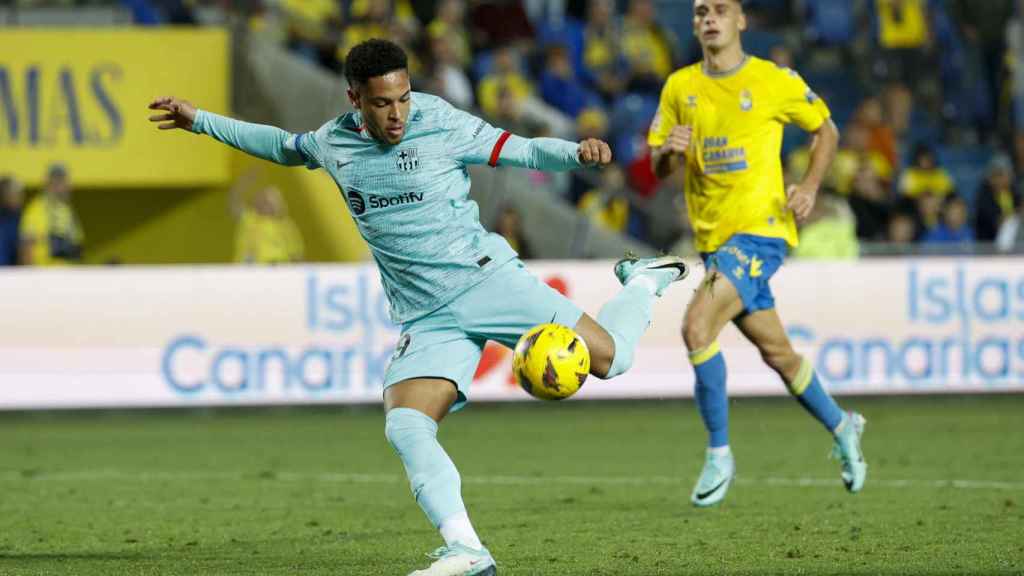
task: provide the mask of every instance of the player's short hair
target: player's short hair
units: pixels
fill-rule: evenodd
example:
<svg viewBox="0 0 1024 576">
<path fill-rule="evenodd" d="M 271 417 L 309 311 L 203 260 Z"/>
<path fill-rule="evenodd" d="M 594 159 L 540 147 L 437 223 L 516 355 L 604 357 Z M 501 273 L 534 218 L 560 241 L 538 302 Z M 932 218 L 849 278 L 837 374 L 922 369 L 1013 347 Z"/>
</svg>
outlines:
<svg viewBox="0 0 1024 576">
<path fill-rule="evenodd" d="M 382 76 L 395 70 L 408 70 L 408 59 L 404 50 L 393 42 L 382 39 L 374 38 L 362 42 L 352 47 L 345 58 L 344 67 L 344 74 L 350 86 L 354 88 L 361 84 L 365 84 L 370 78 Z"/>
</svg>

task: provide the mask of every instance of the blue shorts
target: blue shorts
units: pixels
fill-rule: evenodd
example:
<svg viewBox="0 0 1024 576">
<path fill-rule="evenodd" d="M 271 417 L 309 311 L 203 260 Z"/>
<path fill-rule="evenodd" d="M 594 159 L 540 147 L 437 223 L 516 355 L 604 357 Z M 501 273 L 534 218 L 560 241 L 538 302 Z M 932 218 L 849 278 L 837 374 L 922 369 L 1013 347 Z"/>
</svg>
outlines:
<svg viewBox="0 0 1024 576">
<path fill-rule="evenodd" d="M 748 314 L 757 311 L 775 308 L 775 302 L 769 284 L 771 278 L 781 266 L 788 251 L 788 245 L 784 239 L 742 234 L 733 236 L 713 253 L 700 253 L 707 271 L 717 270 L 727 278 L 736 289 L 744 305 L 744 312 Z"/>
<path fill-rule="evenodd" d="M 411 378 L 438 378 L 453 381 L 459 394 L 450 411 L 463 408 L 486 341 L 494 340 L 512 349 L 522 334 L 538 324 L 553 323 L 574 327 L 583 315 L 582 310 L 564 296 L 531 274 L 520 260 L 514 259 L 502 266 L 487 279 L 463 293 L 450 303 L 424 316 L 403 324 L 402 332 L 385 376 L 384 388 Z"/>
</svg>

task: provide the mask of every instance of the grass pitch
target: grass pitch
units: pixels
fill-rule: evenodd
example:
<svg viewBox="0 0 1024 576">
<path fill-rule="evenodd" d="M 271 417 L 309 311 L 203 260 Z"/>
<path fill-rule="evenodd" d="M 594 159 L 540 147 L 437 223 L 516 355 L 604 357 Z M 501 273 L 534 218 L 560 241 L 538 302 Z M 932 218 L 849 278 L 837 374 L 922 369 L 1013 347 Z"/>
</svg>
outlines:
<svg viewBox="0 0 1024 576">
<path fill-rule="evenodd" d="M 731 415 L 739 476 L 723 506 L 709 510 L 694 510 L 686 499 L 702 463 L 704 435 L 693 403 L 575 403 L 472 407 L 445 422 L 440 437 L 463 473 L 465 498 L 478 531 L 497 559 L 501 575 L 920 574 L 1024 574 L 1024 396 L 844 399 L 868 417 L 865 447 L 870 466 L 865 492 L 852 497 L 838 481 L 838 463 L 827 459 L 830 437 L 791 400 L 733 400 Z M 423 555 L 441 541 L 413 501 L 400 465 L 384 438 L 381 410 L 320 408 L 197 412 L 0 414 L 0 575 L 70 574 L 79 575 L 205 574 L 402 575 L 427 563 Z"/>
</svg>

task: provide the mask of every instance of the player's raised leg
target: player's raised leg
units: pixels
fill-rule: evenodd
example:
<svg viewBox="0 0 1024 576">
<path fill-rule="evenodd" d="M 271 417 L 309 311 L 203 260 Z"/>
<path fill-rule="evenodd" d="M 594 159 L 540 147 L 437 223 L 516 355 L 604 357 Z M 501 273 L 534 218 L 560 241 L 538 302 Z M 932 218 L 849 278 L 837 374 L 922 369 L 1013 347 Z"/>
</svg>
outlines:
<svg viewBox="0 0 1024 576">
<path fill-rule="evenodd" d="M 615 274 L 623 285 L 622 290 L 601 308 L 596 321 L 588 315 L 583 315 L 574 328 L 586 343 L 591 355 L 591 373 L 600 378 L 612 378 L 625 372 L 631 367 L 637 343 L 650 324 L 653 301 L 671 284 L 685 278 L 688 274 L 688 267 L 681 258 L 674 256 L 664 256 L 657 258 L 639 259 L 630 257 L 619 261 L 615 268 Z"/>
<path fill-rule="evenodd" d="M 717 339 L 724 326 L 743 311 L 743 304 L 736 289 L 726 276 L 712 266 L 691 300 L 684 319 L 683 336 L 695 374 L 695 400 L 708 435 L 708 444 L 704 466 L 691 495 L 692 504 L 703 507 L 714 505 L 724 499 L 735 473 L 735 462 L 729 445 L 728 426 L 728 400 L 726 388 L 726 364 L 718 344 Z"/>
<path fill-rule="evenodd" d="M 735 322 L 745 336 L 758 348 L 764 361 L 782 378 L 791 393 L 809 413 L 817 419 L 834 436 L 835 442 L 834 452 L 841 461 L 843 483 L 849 491 L 855 493 L 862 490 L 868 468 L 859 445 L 865 422 L 861 415 L 854 412 L 843 412 L 835 401 L 823 387 L 810 362 L 795 352 L 775 309 L 766 309 L 749 314 Z"/>
<path fill-rule="evenodd" d="M 496 572 L 495 562 L 478 537 L 469 519 L 461 494 L 461 479 L 455 465 L 437 440 L 438 425 L 460 397 L 452 381 L 436 378 L 412 378 L 390 385 L 385 391 L 386 422 L 385 433 L 404 465 L 413 494 L 421 508 L 443 537 L 445 544 L 430 555 L 435 560 L 430 567 L 411 573 L 417 576 L 459 576 L 482 575 L 493 576 Z"/>
</svg>

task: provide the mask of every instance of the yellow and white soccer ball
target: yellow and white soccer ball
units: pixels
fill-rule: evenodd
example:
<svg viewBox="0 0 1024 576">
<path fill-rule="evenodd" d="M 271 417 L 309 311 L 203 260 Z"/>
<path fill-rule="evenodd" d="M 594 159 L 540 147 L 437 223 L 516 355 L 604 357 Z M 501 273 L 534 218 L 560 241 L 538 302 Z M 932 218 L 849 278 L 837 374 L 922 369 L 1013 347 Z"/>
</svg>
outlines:
<svg viewBox="0 0 1024 576">
<path fill-rule="evenodd" d="M 577 392 L 587 378 L 590 368 L 590 354 L 585 342 L 573 329 L 557 324 L 542 324 L 531 329 L 520 338 L 514 350 L 513 371 L 516 380 L 522 388 L 535 397 L 547 400 L 559 400 L 567 398 Z"/>
</svg>

